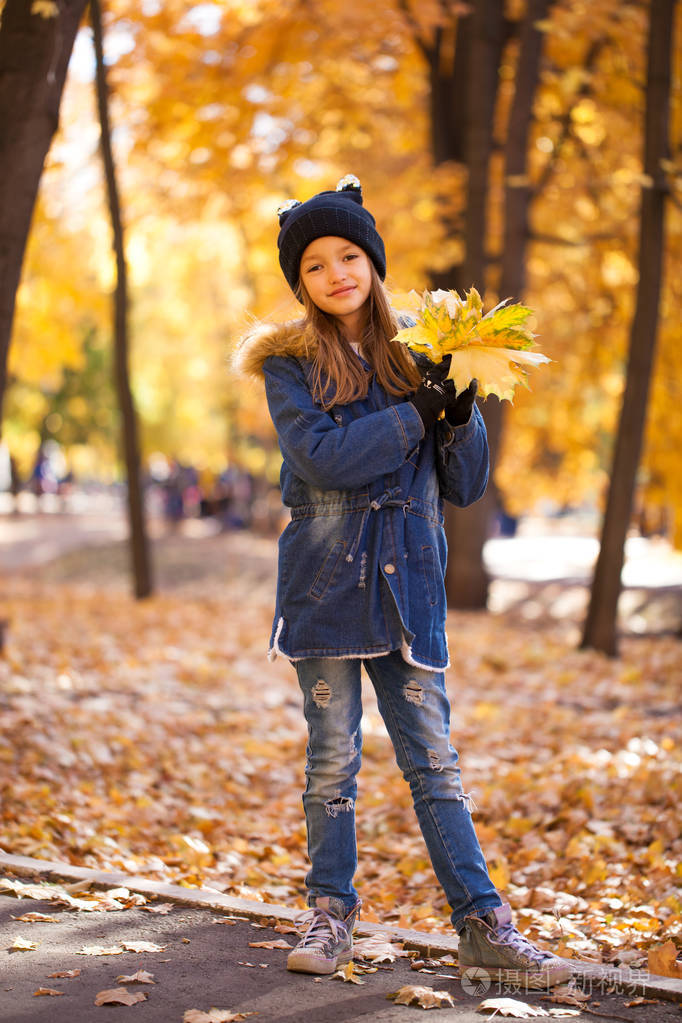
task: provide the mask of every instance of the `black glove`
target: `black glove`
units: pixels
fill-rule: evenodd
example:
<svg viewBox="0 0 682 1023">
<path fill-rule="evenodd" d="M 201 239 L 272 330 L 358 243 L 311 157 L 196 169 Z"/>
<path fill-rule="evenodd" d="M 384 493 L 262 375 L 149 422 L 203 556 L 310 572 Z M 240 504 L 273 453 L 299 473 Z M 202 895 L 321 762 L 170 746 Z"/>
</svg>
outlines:
<svg viewBox="0 0 682 1023">
<path fill-rule="evenodd" d="M 437 420 L 448 404 L 455 399 L 456 388 L 453 381 L 447 378 L 452 357 L 449 353 L 438 364 L 431 367 L 425 375 L 418 389 L 410 400 L 416 408 L 422 420 L 425 430 L 434 425 Z"/>
<path fill-rule="evenodd" d="M 448 401 L 445 407 L 445 417 L 448 423 L 454 427 L 464 425 L 469 421 L 477 393 L 478 385 L 477 379 L 473 379 L 470 383 L 467 388 Z"/>
</svg>

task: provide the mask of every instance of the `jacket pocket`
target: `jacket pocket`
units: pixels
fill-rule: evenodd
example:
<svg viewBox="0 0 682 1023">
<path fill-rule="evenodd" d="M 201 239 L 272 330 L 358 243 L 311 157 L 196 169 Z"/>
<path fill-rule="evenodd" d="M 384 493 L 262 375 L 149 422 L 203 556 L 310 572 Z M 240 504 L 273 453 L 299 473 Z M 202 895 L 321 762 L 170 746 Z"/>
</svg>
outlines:
<svg viewBox="0 0 682 1023">
<path fill-rule="evenodd" d="M 317 574 L 309 591 L 309 595 L 317 599 L 321 599 L 329 587 L 337 567 L 345 552 L 346 546 L 345 541 L 339 541 L 334 543 Z"/>
<path fill-rule="evenodd" d="M 429 602 L 431 606 L 435 605 L 438 601 L 439 583 L 439 569 L 436 560 L 434 550 L 432 546 L 422 546 L 422 566 Z"/>
</svg>

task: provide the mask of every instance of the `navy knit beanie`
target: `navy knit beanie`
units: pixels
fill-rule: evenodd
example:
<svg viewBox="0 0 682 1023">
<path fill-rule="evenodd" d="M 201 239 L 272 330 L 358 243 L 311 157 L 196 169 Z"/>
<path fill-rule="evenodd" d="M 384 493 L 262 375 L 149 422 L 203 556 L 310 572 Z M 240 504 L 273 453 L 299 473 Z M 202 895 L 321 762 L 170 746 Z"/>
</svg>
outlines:
<svg viewBox="0 0 682 1023">
<path fill-rule="evenodd" d="M 361 247 L 371 259 L 381 279 L 386 279 L 386 260 L 383 240 L 376 230 L 374 216 L 363 207 L 360 181 L 354 175 L 348 175 L 339 181 L 336 191 L 324 191 L 302 203 L 291 199 L 278 209 L 280 228 L 278 240 L 279 259 L 285 278 L 296 295 L 299 279 L 301 258 L 307 246 L 318 237 L 335 236 L 345 238 Z"/>
</svg>

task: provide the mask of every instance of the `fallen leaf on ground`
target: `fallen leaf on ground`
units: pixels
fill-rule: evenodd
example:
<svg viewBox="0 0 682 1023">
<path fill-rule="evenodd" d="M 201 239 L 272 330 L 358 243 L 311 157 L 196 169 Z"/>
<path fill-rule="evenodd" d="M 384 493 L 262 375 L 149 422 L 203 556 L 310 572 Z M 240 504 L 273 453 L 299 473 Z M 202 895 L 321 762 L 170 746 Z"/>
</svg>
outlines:
<svg viewBox="0 0 682 1023">
<path fill-rule="evenodd" d="M 356 967 L 352 960 L 339 969 L 333 974 L 332 979 L 338 979 L 343 981 L 361 985 L 366 982 L 362 980 L 356 975 Z"/>
<path fill-rule="evenodd" d="M 31 951 L 37 949 L 37 943 L 21 937 L 16 937 L 13 943 L 10 947 L 10 951 Z"/>
<path fill-rule="evenodd" d="M 144 992 L 130 992 L 125 988 L 115 988 L 100 991 L 95 997 L 94 1004 L 98 1006 L 109 1004 L 118 1004 L 130 1006 L 139 1002 L 146 1000 L 147 996 Z"/>
<path fill-rule="evenodd" d="M 41 988 L 36 989 L 33 994 L 34 997 L 45 996 L 60 996 L 65 994 L 65 992 L 60 991 L 50 988 Z"/>
<path fill-rule="evenodd" d="M 491 1012 L 495 1015 L 525 1019 L 535 1017 L 550 1016 L 550 1012 L 540 1006 L 534 1006 L 515 999 L 502 997 L 486 999 L 477 1006 L 477 1012 Z"/>
<path fill-rule="evenodd" d="M 668 940 L 665 944 L 650 948 L 648 952 L 648 968 L 651 973 L 661 976 L 682 979 L 682 961 L 677 960 L 677 948 L 672 940 Z"/>
<path fill-rule="evenodd" d="M 282 949 L 289 950 L 293 947 L 282 939 L 276 939 L 272 940 L 259 942 L 249 942 L 249 947 L 255 948 L 274 949 Z"/>
<path fill-rule="evenodd" d="M 151 913 L 162 915 L 166 915 L 175 907 L 170 903 L 162 903 L 157 905 L 145 905 L 141 907 L 144 910 Z"/>
<path fill-rule="evenodd" d="M 88 891 L 91 882 L 80 882 L 76 884 L 66 886 L 46 883 L 40 884 L 31 884 L 12 879 L 4 878 L 0 880 L 0 890 L 10 891 L 18 898 L 29 898 L 42 901 L 51 901 L 79 911 L 90 912 L 105 910 L 121 910 L 127 907 L 111 896 L 109 892 L 99 891 Z M 88 898 L 77 898 L 74 893 L 86 892 Z"/>
<path fill-rule="evenodd" d="M 498 1015 L 523 1019 L 534 1017 L 569 1018 L 580 1016 L 581 1009 L 569 1008 L 550 1008 L 549 1010 L 510 998 L 491 998 L 483 1001 L 477 1008 L 477 1012 L 492 1012 L 491 1019 Z"/>
<path fill-rule="evenodd" d="M 589 1001 L 590 995 L 576 987 L 566 986 L 564 987 L 558 987 L 553 990 L 551 994 L 543 996 L 543 1000 L 551 1001 L 551 1002 L 575 1006 L 580 1006 Z"/>
<path fill-rule="evenodd" d="M 37 912 L 28 912 L 20 916 L 12 916 L 13 919 L 19 922 L 35 923 L 38 922 L 54 922 L 60 919 L 57 917 Z"/>
<path fill-rule="evenodd" d="M 125 950 L 120 946 L 113 946 L 109 947 L 94 945 L 96 946 L 84 946 L 75 954 L 82 955 L 93 956 L 116 955 L 123 954 Z"/>
<path fill-rule="evenodd" d="M 394 962 L 398 957 L 406 957 L 407 953 L 400 946 L 391 942 L 385 934 L 377 934 L 354 941 L 354 953 L 374 963 Z"/>
<path fill-rule="evenodd" d="M 396 992 L 387 996 L 397 1004 L 410 1005 L 414 1004 L 424 1009 L 443 1008 L 455 1005 L 453 998 L 448 992 L 435 990 L 426 986 L 410 985 L 405 985 Z"/>
<path fill-rule="evenodd" d="M 21 881 L 15 881 L 11 878 L 1 878 L 0 883 L 0 890 L 10 891 L 18 898 L 30 898 L 48 902 L 56 902 L 60 904 L 67 905 L 74 909 L 82 909 L 86 911 L 91 911 L 102 908 L 102 901 L 106 901 L 106 896 L 104 892 L 93 892 L 90 899 L 80 899 L 73 896 L 69 889 L 82 890 L 83 884 L 69 886 L 46 884 L 26 884 Z"/>
<path fill-rule="evenodd" d="M 183 1016 L 183 1023 L 236 1023 L 256 1014 L 255 1012 L 233 1012 L 229 1010 L 216 1008 L 212 1008 L 207 1012 L 195 1009 L 186 1010 Z"/>
<path fill-rule="evenodd" d="M 157 952 L 164 951 L 167 946 L 161 946 L 153 942 L 141 941 L 123 941 L 121 944 L 122 948 L 127 951 L 139 953 L 148 952 Z"/>
<path fill-rule="evenodd" d="M 379 967 L 366 962 L 359 962 L 355 961 L 355 970 L 358 974 L 362 975 L 374 973 L 378 973 Z"/>
<path fill-rule="evenodd" d="M 74 970 L 57 971 L 47 975 L 49 979 L 66 978 L 74 978 L 80 976 L 82 970 L 78 969 L 72 969 Z"/>
<path fill-rule="evenodd" d="M 626 1007 L 634 1007 L 645 1004 L 658 1004 L 660 1000 L 655 998 L 648 998 L 640 996 L 630 1001 L 624 1003 Z"/>
<path fill-rule="evenodd" d="M 146 897 L 140 893 L 132 892 L 127 888 L 123 887 L 109 889 L 104 893 L 107 898 L 115 901 L 121 903 L 124 908 L 140 907 L 144 907 L 147 901 Z"/>
<path fill-rule="evenodd" d="M 29 883 L 25 883 L 11 878 L 0 878 L 0 890 L 11 892 L 18 898 L 29 898 L 40 901 L 49 901 L 53 899 L 57 893 L 64 890 L 55 885 Z"/>
<path fill-rule="evenodd" d="M 144 970 L 139 970 L 135 973 L 130 975 L 120 975 L 116 978 L 118 983 L 132 983 L 155 984 L 154 975 Z"/>
</svg>

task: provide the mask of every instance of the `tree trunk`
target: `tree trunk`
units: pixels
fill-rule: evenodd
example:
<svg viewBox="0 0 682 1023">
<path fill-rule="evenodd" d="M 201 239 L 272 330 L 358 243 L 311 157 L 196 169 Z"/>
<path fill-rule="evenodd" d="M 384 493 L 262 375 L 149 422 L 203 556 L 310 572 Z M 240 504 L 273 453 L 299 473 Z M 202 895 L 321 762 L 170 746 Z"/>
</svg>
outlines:
<svg viewBox="0 0 682 1023">
<path fill-rule="evenodd" d="M 545 34 L 536 28 L 536 24 L 546 18 L 551 0 L 529 0 L 528 9 L 521 32 L 514 95 L 510 112 L 505 149 L 505 203 L 504 236 L 501 268 L 500 297 L 521 300 L 526 286 L 526 251 L 529 232 L 528 221 L 531 192 L 528 170 L 529 140 L 534 99 L 537 90 L 544 38 Z"/>
<path fill-rule="evenodd" d="M 533 103 L 538 83 L 544 34 L 536 28 L 536 23 L 546 16 L 550 0 L 531 0 L 521 31 L 514 95 L 510 112 L 505 149 L 505 222 L 500 287 L 500 298 L 521 299 L 526 283 L 526 250 L 528 238 L 528 215 L 531 196 L 527 162 Z M 489 580 L 483 561 L 483 548 L 499 505 L 497 491 L 492 481 L 499 452 L 504 421 L 504 404 L 492 395 L 482 406 L 490 450 L 491 483 L 484 497 L 469 509 L 452 509 L 448 511 L 449 549 L 448 597 L 450 606 L 462 609 L 481 609 L 487 605 Z M 467 273 L 478 269 L 482 286 L 485 267 L 483 247 L 473 241 L 474 229 L 471 223 L 471 239 L 467 239 L 467 256 L 472 245 L 472 256 L 466 265 Z M 484 217 L 483 196 L 479 196 L 478 218 Z"/>
<path fill-rule="evenodd" d="M 76 34 L 87 0 L 59 0 L 57 16 L 45 18 L 40 14 L 32 14 L 29 0 L 7 0 L 2 10 L 0 25 L 0 183 L 0 424 L 2 420 L 2 405 L 7 383 L 7 363 L 16 298 L 26 244 L 44 162 L 58 124 L 60 103 L 68 65 Z"/>
<path fill-rule="evenodd" d="M 489 166 L 493 143 L 493 126 L 498 84 L 498 71 L 504 40 L 504 6 L 501 0 L 475 0 L 470 18 L 470 39 L 467 83 L 466 159 L 468 170 L 468 189 L 464 233 L 466 251 L 465 260 L 454 286 L 463 291 L 474 285 L 483 293 L 485 289 L 486 260 L 487 214 L 489 187 Z M 488 533 L 488 524 L 494 502 L 493 489 L 489 488 L 485 497 L 471 508 L 462 510 L 446 505 L 445 524 L 449 552 L 446 579 L 446 589 L 449 606 L 462 609 L 486 607 L 488 582 L 482 558 L 482 548 Z M 487 401 L 484 416 L 492 434 L 499 433 L 494 420 L 499 414 L 499 401 L 492 399 Z"/>
<path fill-rule="evenodd" d="M 437 29 L 432 44 L 423 48 L 429 65 L 431 148 L 435 165 L 450 161 L 466 164 L 467 99 L 469 88 L 469 65 L 472 20 L 470 16 L 460 16 L 455 23 Z M 431 288 L 461 290 L 462 264 L 455 264 L 441 271 L 430 273 Z M 458 222 L 450 218 L 443 223 L 448 234 L 456 235 L 461 228 Z M 453 47 L 451 33 L 456 33 Z"/>
<path fill-rule="evenodd" d="M 464 163 L 466 159 L 465 143 L 471 18 L 461 16 L 457 22 L 440 27 L 436 30 L 433 43 L 423 49 L 429 65 L 431 139 L 434 162 L 438 164 L 450 161 Z M 451 52 L 452 60 L 447 62 Z"/>
<path fill-rule="evenodd" d="M 626 381 L 617 435 L 600 547 L 581 647 L 598 649 L 611 657 L 617 654 L 617 608 L 620 591 L 625 542 L 630 521 L 637 470 L 641 453 L 658 323 L 663 266 L 665 206 L 667 187 L 665 172 L 660 164 L 669 157 L 669 116 L 673 30 L 675 0 L 653 0 L 650 9 L 644 136 L 644 182 L 641 194 L 639 247 L 639 275 L 635 311 L 631 328 Z"/>
<path fill-rule="evenodd" d="M 101 126 L 101 146 L 112 227 L 112 243 L 116 259 L 117 277 L 113 299 L 114 311 L 114 331 L 115 379 L 121 415 L 123 447 L 127 478 L 127 496 L 135 596 L 139 598 L 149 596 L 152 590 L 151 570 L 145 522 L 136 412 L 129 379 L 128 360 L 128 316 L 127 268 L 124 251 L 124 232 L 112 150 L 105 65 L 103 55 L 101 8 L 99 0 L 91 0 L 91 12 L 96 58 L 96 86 L 98 110 Z"/>
</svg>

